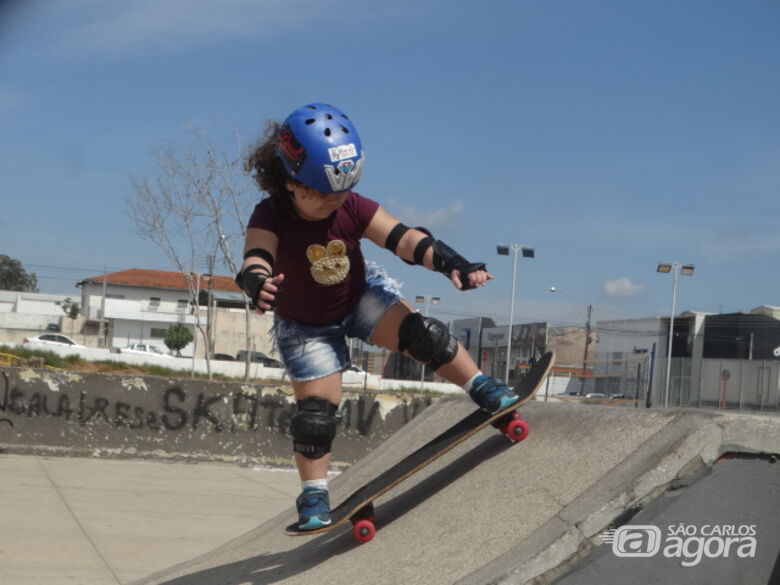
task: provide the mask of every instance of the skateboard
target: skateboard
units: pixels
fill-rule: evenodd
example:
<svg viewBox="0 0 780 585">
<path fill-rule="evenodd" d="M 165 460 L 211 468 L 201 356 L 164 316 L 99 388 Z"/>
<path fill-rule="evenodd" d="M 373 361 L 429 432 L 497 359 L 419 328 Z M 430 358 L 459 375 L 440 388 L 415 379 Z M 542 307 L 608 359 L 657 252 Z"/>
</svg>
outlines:
<svg viewBox="0 0 780 585">
<path fill-rule="evenodd" d="M 297 522 L 287 527 L 284 533 L 290 536 L 314 536 L 333 530 L 350 520 L 353 525 L 353 536 L 361 543 L 370 541 L 376 532 L 373 501 L 490 424 L 497 428 L 513 442 L 523 441 L 530 434 L 530 428 L 517 411 L 521 406 L 533 398 L 549 373 L 555 359 L 554 351 L 550 351 L 534 364 L 528 373 L 513 390 L 521 399 L 508 408 L 493 414 L 480 410 L 476 410 L 357 490 L 331 511 L 331 524 L 314 530 L 299 530 Z"/>
</svg>

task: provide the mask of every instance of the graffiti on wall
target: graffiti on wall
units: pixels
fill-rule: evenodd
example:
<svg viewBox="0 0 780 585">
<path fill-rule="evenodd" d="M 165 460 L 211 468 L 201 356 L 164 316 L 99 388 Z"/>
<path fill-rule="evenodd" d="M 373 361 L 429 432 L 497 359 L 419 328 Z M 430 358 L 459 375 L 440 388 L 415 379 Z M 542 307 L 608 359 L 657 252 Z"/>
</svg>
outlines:
<svg viewBox="0 0 780 585">
<path fill-rule="evenodd" d="M 166 431 L 174 432 L 189 429 L 196 431 L 228 432 L 268 430 L 286 435 L 296 407 L 280 389 L 273 393 L 238 392 L 210 393 L 188 391 L 178 385 L 172 385 L 159 393 L 159 405 L 150 409 L 148 395 L 143 405 L 133 403 L 130 399 L 112 399 L 103 394 L 85 391 L 76 392 L 22 389 L 12 383 L 5 371 L 1 372 L 0 391 L 0 421 L 13 427 L 12 417 L 53 417 L 70 424 L 85 425 L 101 424 L 133 430 Z M 362 436 L 368 435 L 380 420 L 380 405 L 370 397 L 344 400 L 339 413 L 342 427 L 346 431 L 354 430 Z M 417 399 L 403 403 L 402 415 L 405 423 L 430 404 L 430 399 Z"/>
<path fill-rule="evenodd" d="M 6 372 L 0 372 L 0 375 L 2 375 L 3 385 L 6 389 L 6 393 L 9 386 L 9 381 Z M 13 423 L 10 419 L 6 418 L 0 418 L 0 428 L 2 428 L 2 424 L 6 424 L 11 427 L 13 427 Z"/>
</svg>

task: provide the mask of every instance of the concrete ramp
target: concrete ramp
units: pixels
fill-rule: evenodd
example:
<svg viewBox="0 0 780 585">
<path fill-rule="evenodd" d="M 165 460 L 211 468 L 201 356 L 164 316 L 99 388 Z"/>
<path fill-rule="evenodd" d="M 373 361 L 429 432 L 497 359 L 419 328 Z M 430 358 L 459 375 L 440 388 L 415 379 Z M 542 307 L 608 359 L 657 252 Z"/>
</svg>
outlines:
<svg viewBox="0 0 780 585">
<path fill-rule="evenodd" d="M 281 532 L 295 517 L 294 509 L 210 553 L 134 583 L 138 585 L 261 585 L 279 583 L 453 584 L 551 582 L 601 544 L 599 535 L 611 526 L 615 527 L 679 484 L 681 478 L 700 477 L 725 453 L 780 454 L 780 418 L 699 411 L 661 411 L 533 402 L 522 409 L 531 427 L 531 437 L 514 446 L 492 428 L 486 429 L 377 501 L 377 536 L 369 544 L 357 545 L 347 527 L 318 537 L 287 537 Z M 332 483 L 332 500 L 336 502 L 471 411 L 470 401 L 453 397 L 436 403 Z"/>
</svg>

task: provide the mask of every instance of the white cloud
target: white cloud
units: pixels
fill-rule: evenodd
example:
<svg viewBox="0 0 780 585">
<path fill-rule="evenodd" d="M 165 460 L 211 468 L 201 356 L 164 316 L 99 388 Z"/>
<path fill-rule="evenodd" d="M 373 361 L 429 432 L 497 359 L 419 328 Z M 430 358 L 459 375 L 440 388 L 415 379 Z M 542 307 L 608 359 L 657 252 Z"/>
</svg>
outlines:
<svg viewBox="0 0 780 585">
<path fill-rule="evenodd" d="M 391 212 L 405 223 L 411 227 L 421 226 L 432 230 L 438 228 L 445 226 L 452 222 L 462 212 L 465 206 L 461 199 L 454 199 L 448 206 L 429 212 L 421 212 L 415 205 L 407 204 L 398 205 L 397 200 L 391 199 L 388 203 Z"/>
<path fill-rule="evenodd" d="M 633 283 L 629 277 L 623 277 L 613 281 L 607 281 L 604 285 L 603 290 L 606 295 L 612 297 L 624 297 L 633 296 L 646 289 L 646 285 Z"/>
</svg>

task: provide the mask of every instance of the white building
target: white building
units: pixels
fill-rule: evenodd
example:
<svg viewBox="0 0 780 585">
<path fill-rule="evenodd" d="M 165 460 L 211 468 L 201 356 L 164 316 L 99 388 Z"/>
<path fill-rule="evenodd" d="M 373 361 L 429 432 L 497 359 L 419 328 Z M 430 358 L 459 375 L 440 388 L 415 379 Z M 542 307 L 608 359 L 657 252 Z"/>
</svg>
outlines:
<svg viewBox="0 0 780 585">
<path fill-rule="evenodd" d="M 59 327 L 61 319 L 64 315 L 61 305 L 69 295 L 45 294 L 28 292 L 8 291 L 0 291 L 0 328 L 11 331 L 16 330 L 20 331 L 33 332 L 46 330 L 50 325 Z M 11 342 L 22 341 L 13 338 L 20 336 L 10 332 L 6 335 L 10 338 L 2 340 Z"/>
<path fill-rule="evenodd" d="M 181 322 L 195 334 L 196 316 L 187 280 L 182 273 L 156 270 L 129 269 L 86 279 L 78 284 L 82 289 L 82 314 L 88 328 L 95 328 L 106 347 L 123 347 L 133 343 L 151 343 L 164 347 L 163 340 L 169 325 Z M 233 355 L 246 347 L 245 318 L 242 293 L 231 277 L 201 275 L 195 280 L 196 294 L 199 300 L 197 309 L 201 325 L 213 341 L 214 352 Z M 271 326 L 270 316 L 251 314 L 252 350 L 270 353 L 271 343 L 267 333 Z M 196 341 L 182 351 L 183 355 L 203 356 L 205 351 L 203 342 L 196 335 Z"/>
</svg>

